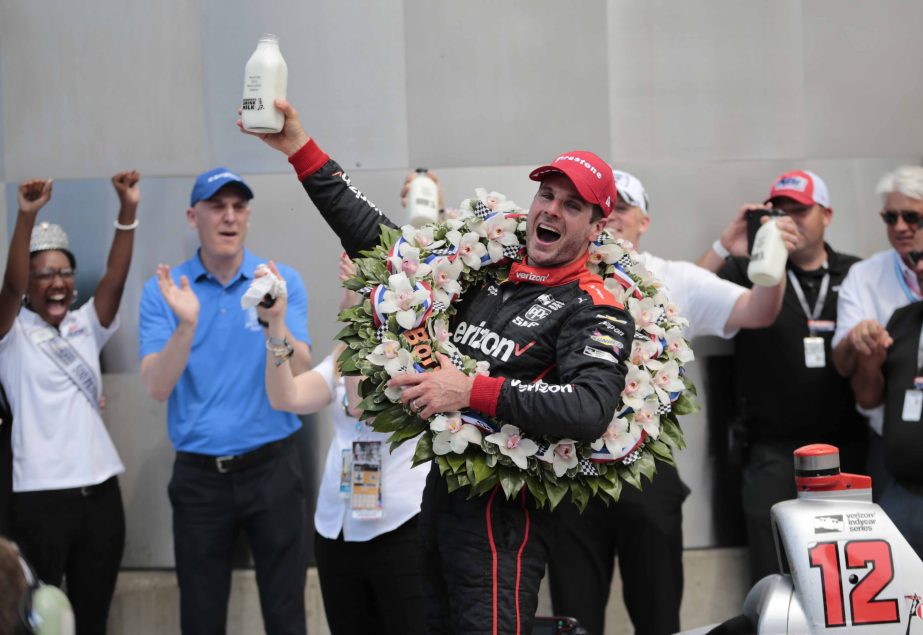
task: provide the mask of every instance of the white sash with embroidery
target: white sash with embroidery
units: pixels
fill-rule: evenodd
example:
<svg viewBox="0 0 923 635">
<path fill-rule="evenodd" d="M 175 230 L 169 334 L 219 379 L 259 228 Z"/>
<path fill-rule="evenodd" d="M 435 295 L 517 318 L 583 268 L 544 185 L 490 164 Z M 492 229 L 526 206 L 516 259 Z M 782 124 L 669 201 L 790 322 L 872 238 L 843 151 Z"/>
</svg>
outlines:
<svg viewBox="0 0 923 635">
<path fill-rule="evenodd" d="M 95 410 L 99 412 L 100 387 L 96 375 L 90 366 L 82 357 L 76 349 L 52 327 L 46 327 L 32 333 L 31 337 L 34 342 L 68 377 L 88 400 Z"/>
</svg>

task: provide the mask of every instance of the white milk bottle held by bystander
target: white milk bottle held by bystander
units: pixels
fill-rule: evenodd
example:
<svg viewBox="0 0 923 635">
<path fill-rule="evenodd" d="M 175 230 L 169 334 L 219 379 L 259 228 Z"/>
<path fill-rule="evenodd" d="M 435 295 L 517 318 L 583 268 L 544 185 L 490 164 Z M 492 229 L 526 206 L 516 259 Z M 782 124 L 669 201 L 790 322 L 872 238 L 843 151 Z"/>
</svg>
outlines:
<svg viewBox="0 0 923 635">
<path fill-rule="evenodd" d="M 265 34 L 260 38 L 256 49 L 246 64 L 241 119 L 243 128 L 248 131 L 260 133 L 275 133 L 281 131 L 284 124 L 284 114 L 274 107 L 274 100 L 278 98 L 286 99 L 287 83 L 287 66 L 281 54 L 277 35 Z"/>
<path fill-rule="evenodd" d="M 417 228 L 429 223 L 434 223 L 438 221 L 439 206 L 438 201 L 438 188 L 434 180 L 427 175 L 428 170 L 424 168 L 417 168 L 415 177 L 410 183 L 407 197 L 409 218 L 410 223 Z"/>
<path fill-rule="evenodd" d="M 769 287 L 778 285 L 783 277 L 788 254 L 780 232 L 774 218 L 771 218 L 760 227 L 755 236 L 749 265 L 747 271 L 748 278 L 756 285 Z"/>
</svg>

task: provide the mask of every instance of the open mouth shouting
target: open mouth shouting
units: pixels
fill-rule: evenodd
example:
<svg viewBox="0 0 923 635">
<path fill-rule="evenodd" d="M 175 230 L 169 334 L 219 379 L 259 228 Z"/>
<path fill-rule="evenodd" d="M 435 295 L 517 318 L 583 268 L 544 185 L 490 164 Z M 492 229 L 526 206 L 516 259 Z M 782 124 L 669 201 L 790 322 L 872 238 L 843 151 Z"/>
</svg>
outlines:
<svg viewBox="0 0 923 635">
<path fill-rule="evenodd" d="M 561 237 L 561 232 L 548 223 L 542 222 L 536 226 L 535 236 L 538 242 L 543 245 L 549 245 L 558 241 Z"/>
</svg>

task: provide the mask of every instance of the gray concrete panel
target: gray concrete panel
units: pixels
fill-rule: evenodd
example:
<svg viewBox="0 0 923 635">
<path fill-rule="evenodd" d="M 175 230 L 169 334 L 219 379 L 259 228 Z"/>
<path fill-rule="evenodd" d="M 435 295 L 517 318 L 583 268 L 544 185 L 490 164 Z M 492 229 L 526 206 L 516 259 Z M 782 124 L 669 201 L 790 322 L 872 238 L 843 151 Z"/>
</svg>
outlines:
<svg viewBox="0 0 923 635">
<path fill-rule="evenodd" d="M 803 142 L 800 2 L 796 0 L 762 0 L 741 3 L 733 0 L 698 0 L 691 2 L 645 2 L 641 0 L 608 0 L 609 89 L 611 120 L 611 155 L 615 160 L 767 158 L 800 155 Z"/>
<path fill-rule="evenodd" d="M 803 4 L 806 155 L 824 157 L 896 156 L 919 154 L 923 143 L 923 76 L 920 72 L 920 61 L 923 57 L 923 41 L 920 37 L 920 26 L 923 22 L 923 4 L 915 0 L 883 0 L 879 2 L 840 2 L 836 0 L 812 0 Z"/>
<path fill-rule="evenodd" d="M 201 0 L 201 5 L 205 106 L 209 156 L 212 163 L 232 163 L 242 172 L 274 172 L 282 170 L 274 151 L 241 135 L 234 124 L 242 96 L 244 68 L 262 32 L 277 34 L 289 71 L 288 98 L 297 108 L 306 130 L 330 151 L 340 157 L 345 167 L 395 168 L 407 165 L 407 129 L 402 0 L 337 3 L 302 2 L 291 0 L 260 4 L 241 0 Z"/>
<path fill-rule="evenodd" d="M 577 11 L 572 4 L 547 1 L 498 3 L 482 0 L 460 3 L 435 3 L 418 0 L 405 0 L 407 68 L 407 91 L 410 161 L 413 165 L 456 167 L 462 166 L 536 164 L 569 149 L 588 149 L 604 155 L 609 130 L 606 83 L 607 78 L 605 3 L 601 0 L 582 1 Z"/>
<path fill-rule="evenodd" d="M 10 181 L 38 175 L 91 179 L 133 167 L 148 175 L 196 172 L 201 166 L 204 147 L 202 89 L 197 6 L 193 3 L 127 3 L 116 0 L 100 0 L 89 11 L 86 5 L 62 0 L 11 0 L 0 4 L 0 38 L 4 51 L 0 73 L 4 102 L 3 119 L 6 178 Z"/>
</svg>

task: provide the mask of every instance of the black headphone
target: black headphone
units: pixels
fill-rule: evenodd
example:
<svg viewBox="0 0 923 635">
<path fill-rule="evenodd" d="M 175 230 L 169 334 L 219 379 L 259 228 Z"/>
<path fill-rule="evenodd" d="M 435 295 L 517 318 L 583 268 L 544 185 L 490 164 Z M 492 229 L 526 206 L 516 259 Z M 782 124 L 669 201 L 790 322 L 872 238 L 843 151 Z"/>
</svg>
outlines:
<svg viewBox="0 0 923 635">
<path fill-rule="evenodd" d="M 21 554 L 17 554 L 27 587 L 20 599 L 18 612 L 19 618 L 15 633 L 17 635 L 72 635 L 75 631 L 73 611 L 67 598 L 57 587 L 43 584 Z"/>
</svg>

